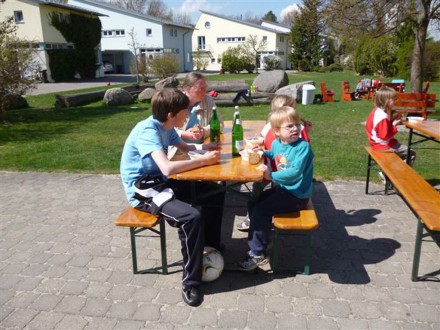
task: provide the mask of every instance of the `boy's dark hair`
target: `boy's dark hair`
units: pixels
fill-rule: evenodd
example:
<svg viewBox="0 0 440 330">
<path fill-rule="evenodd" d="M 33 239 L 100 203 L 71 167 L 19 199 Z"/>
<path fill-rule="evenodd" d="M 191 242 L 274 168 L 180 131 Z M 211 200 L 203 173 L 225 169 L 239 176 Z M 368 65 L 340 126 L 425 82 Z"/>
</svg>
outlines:
<svg viewBox="0 0 440 330">
<path fill-rule="evenodd" d="M 160 91 L 156 93 L 153 97 L 151 101 L 152 107 L 153 118 L 163 122 L 167 121 L 168 113 L 172 113 L 174 116 L 180 111 L 188 109 L 190 100 L 188 98 L 184 93 L 177 89 L 171 88 L 165 88 Z"/>
</svg>

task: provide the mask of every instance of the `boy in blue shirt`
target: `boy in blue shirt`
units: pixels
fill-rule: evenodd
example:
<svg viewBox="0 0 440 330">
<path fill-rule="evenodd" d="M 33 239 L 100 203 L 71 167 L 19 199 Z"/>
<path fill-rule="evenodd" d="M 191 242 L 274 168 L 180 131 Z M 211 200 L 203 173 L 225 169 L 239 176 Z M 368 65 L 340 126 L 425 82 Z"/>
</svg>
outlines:
<svg viewBox="0 0 440 330">
<path fill-rule="evenodd" d="M 276 214 L 294 212 L 306 208 L 308 201 L 312 194 L 313 164 L 314 155 L 308 142 L 300 138 L 300 131 L 301 123 L 299 115 L 295 109 L 287 106 L 283 106 L 272 111 L 269 118 L 270 123 L 276 137 L 271 146 L 271 150 L 265 150 L 265 156 L 274 161 L 277 168 L 277 172 L 270 172 L 265 164 L 259 165 L 259 169 L 264 171 L 264 178 L 272 181 L 273 187 L 262 192 L 258 200 L 249 202 L 248 207 L 250 219 L 250 227 L 248 235 L 248 244 L 250 249 L 243 261 L 239 262 L 239 267 L 243 270 L 250 271 L 267 262 L 266 255 L 266 250 L 269 243 L 272 224 L 272 217 Z"/>
<path fill-rule="evenodd" d="M 165 88 L 154 95 L 152 99 L 152 116 L 138 123 L 133 129 L 126 140 L 122 154 L 120 166 L 121 177 L 128 201 L 134 207 L 142 211 L 153 213 L 151 203 L 143 202 L 135 198 L 136 182 L 139 178 L 147 174 L 151 177 L 160 177 L 173 191 L 176 198 L 164 204 L 159 211 L 170 225 L 177 228 L 182 247 L 183 263 L 182 283 L 183 287 L 182 295 L 185 302 L 193 307 L 201 304 L 202 298 L 198 290 L 201 281 L 202 271 L 203 249 L 205 245 L 220 249 L 221 224 L 223 212 L 224 192 L 216 192 L 208 197 L 206 201 L 200 200 L 201 204 L 209 204 L 209 207 L 202 207 L 200 212 L 195 208 L 188 204 L 190 200 L 190 182 L 167 179 L 169 175 L 216 163 L 220 160 L 220 152 L 215 145 L 203 145 L 203 149 L 209 150 L 200 157 L 194 159 L 171 161 L 167 159 L 167 151 L 169 146 L 176 146 L 180 151 L 185 152 L 195 150 L 195 146 L 186 144 L 178 135 L 174 128 L 182 126 L 188 116 L 189 98 L 178 89 Z M 205 182 L 196 182 L 196 189 L 199 194 L 213 190 L 212 186 Z"/>
</svg>

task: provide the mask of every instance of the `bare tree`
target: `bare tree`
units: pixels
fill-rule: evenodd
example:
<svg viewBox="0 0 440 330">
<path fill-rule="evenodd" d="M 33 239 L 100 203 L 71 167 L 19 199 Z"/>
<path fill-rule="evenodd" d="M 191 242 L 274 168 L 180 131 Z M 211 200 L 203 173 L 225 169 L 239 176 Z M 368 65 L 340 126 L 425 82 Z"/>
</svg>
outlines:
<svg viewBox="0 0 440 330">
<path fill-rule="evenodd" d="M 148 2 L 146 14 L 151 16 L 168 20 L 172 20 L 173 16 L 172 11 L 168 9 L 165 3 L 161 0 L 149 0 Z"/>
<path fill-rule="evenodd" d="M 121 8 L 125 9 L 142 13 L 145 13 L 146 11 L 149 0 L 111 0 L 110 3 L 115 6 Z M 108 1 L 101 0 L 101 2 L 106 2 Z"/>
<path fill-rule="evenodd" d="M 256 70 L 257 74 L 258 72 L 258 53 L 262 51 L 266 48 L 267 44 L 266 40 L 261 39 L 259 40 L 257 35 L 249 35 L 241 46 L 241 47 L 249 58 L 252 58 L 252 62 L 254 63 Z"/>
<path fill-rule="evenodd" d="M 360 34 L 368 34 L 374 37 L 385 35 L 395 31 L 403 21 L 409 19 L 414 26 L 414 46 L 412 54 L 410 81 L 412 91 L 415 92 L 422 90 L 423 78 L 423 62 L 428 28 L 431 22 L 436 23 L 440 20 L 440 0 L 415 0 L 411 1 L 405 0 L 329 0 L 325 11 L 327 19 L 327 24 L 335 33 L 355 42 Z"/>
</svg>

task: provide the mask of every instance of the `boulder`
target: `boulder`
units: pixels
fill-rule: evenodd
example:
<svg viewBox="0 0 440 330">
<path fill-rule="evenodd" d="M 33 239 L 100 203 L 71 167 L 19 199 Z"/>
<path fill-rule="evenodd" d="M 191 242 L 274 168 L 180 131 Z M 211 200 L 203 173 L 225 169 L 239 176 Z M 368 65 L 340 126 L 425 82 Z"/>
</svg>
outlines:
<svg viewBox="0 0 440 330">
<path fill-rule="evenodd" d="M 121 88 L 113 88 L 108 90 L 107 90 L 104 96 L 103 101 L 106 105 L 120 105 L 129 104 L 133 103 L 133 96 L 127 91 Z"/>
<path fill-rule="evenodd" d="M 5 109 L 7 110 L 14 109 L 27 108 L 28 106 L 27 100 L 22 96 L 17 94 L 7 94 L 5 100 Z"/>
<path fill-rule="evenodd" d="M 260 74 L 254 79 L 253 84 L 259 92 L 263 92 L 274 93 L 279 89 L 289 84 L 287 73 L 283 70 L 274 70 L 270 71 L 264 72 Z"/>
<path fill-rule="evenodd" d="M 172 76 L 164 79 L 160 81 L 155 84 L 155 89 L 159 91 L 163 89 L 164 88 L 176 88 L 179 84 L 179 82 L 176 77 Z"/>
<path fill-rule="evenodd" d="M 153 88 L 146 88 L 138 95 L 138 99 L 139 101 L 144 103 L 145 102 L 151 102 L 152 97 L 156 94 L 157 90 Z"/>
<path fill-rule="evenodd" d="M 302 86 L 306 84 L 310 84 L 315 86 L 315 82 L 313 81 L 304 81 L 306 82 L 301 82 L 288 85 L 283 87 L 279 89 L 274 93 L 277 95 L 288 95 L 294 98 L 298 101 L 303 98 L 302 97 Z"/>
</svg>

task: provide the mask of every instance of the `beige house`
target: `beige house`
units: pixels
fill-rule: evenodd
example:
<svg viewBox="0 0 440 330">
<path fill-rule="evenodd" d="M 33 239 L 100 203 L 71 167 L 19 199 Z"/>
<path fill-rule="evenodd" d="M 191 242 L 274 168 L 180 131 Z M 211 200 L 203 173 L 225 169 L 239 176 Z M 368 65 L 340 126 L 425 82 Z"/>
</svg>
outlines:
<svg viewBox="0 0 440 330">
<path fill-rule="evenodd" d="M 198 20 L 196 27 L 193 33 L 193 60 L 195 56 L 200 56 L 205 64 L 204 69 L 216 71 L 221 69 L 222 54 L 230 47 L 235 47 L 243 42 L 252 35 L 256 35 L 259 40 L 264 40 L 266 43 L 265 49 L 259 52 L 259 69 L 264 69 L 264 57 L 271 55 L 277 55 L 281 60 L 281 69 L 290 69 L 290 63 L 287 58 L 289 47 L 288 37 L 289 29 L 274 23 L 269 24 L 266 22 L 261 25 L 254 24 L 247 22 L 212 13 L 201 11 L 201 15 Z"/>
<path fill-rule="evenodd" d="M 8 0 L 10 1 L 0 2 L 0 20 L 3 20 L 7 17 L 12 16 L 17 26 L 17 36 L 21 39 L 29 41 L 29 46 L 37 50 L 36 54 L 39 72 L 44 72 L 45 80 L 52 82 L 49 66 L 49 58 L 46 50 L 57 49 L 64 49 L 75 48 L 74 44 L 68 43 L 62 35 L 56 28 L 49 24 L 49 14 L 56 14 L 60 19 L 69 19 L 72 12 L 78 15 L 97 16 L 101 16 L 101 14 L 88 10 L 60 3 L 56 3 L 48 0 Z"/>
</svg>

